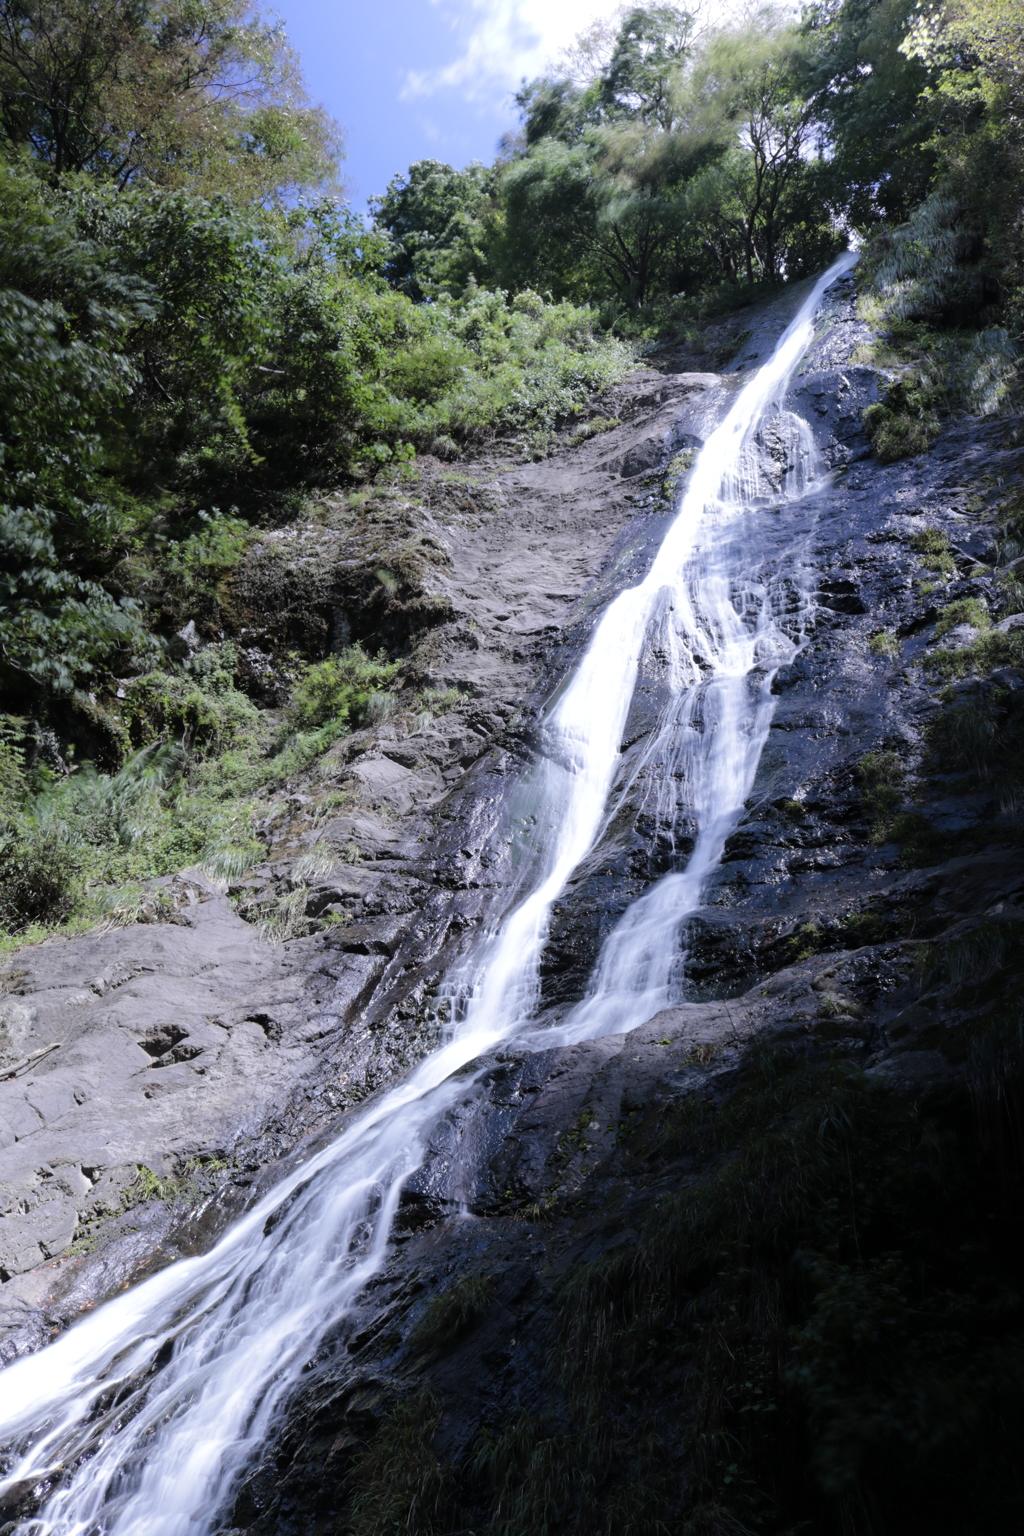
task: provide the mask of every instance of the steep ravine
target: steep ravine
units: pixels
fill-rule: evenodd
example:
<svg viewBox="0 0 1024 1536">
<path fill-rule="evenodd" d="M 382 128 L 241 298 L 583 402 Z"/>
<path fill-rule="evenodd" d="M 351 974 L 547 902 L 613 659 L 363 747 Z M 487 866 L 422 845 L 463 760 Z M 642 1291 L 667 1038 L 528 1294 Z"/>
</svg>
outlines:
<svg viewBox="0 0 1024 1536">
<path fill-rule="evenodd" d="M 877 1276 L 899 1246 L 903 1210 L 946 1206 L 950 1250 L 970 1253 L 971 1284 L 1007 1297 L 973 1341 L 978 1358 L 1019 1329 L 1019 1252 L 1005 1231 L 1014 1186 L 999 1157 L 1004 1094 L 989 1103 L 990 1138 L 979 1142 L 968 1091 L 984 1100 L 970 1055 L 979 1016 L 1000 1005 L 999 962 L 1013 959 L 1023 878 L 1016 807 L 924 771 L 922 732 L 942 705 L 939 680 L 921 664 L 937 642 L 913 535 L 926 525 L 946 533 L 961 571 L 948 596 L 997 601 L 986 563 L 1003 486 L 1021 475 L 1020 421 L 953 422 L 930 454 L 880 467 L 860 427 L 876 374 L 850 358 L 868 339 L 846 279 L 832 289 L 789 399 L 837 473 L 804 512 L 818 597 L 807 645 L 775 679 L 776 709 L 752 796 L 687 936 L 688 1001 L 634 1032 L 544 1052 L 503 1051 L 450 1114 L 423 1169 L 407 1185 L 387 1263 L 311 1363 L 283 1427 L 239 1492 L 231 1528 L 249 1533 L 420 1531 L 889 1530 L 903 1506 L 894 1494 L 872 1527 L 854 1475 L 805 1467 L 808 1424 L 830 1423 L 805 1335 L 811 1324 L 842 1354 L 840 1271 Z M 260 882 L 285 882 L 302 847 L 327 842 L 338 861 L 309 887 L 308 911 L 337 908 L 350 920 L 271 950 L 201 878 L 176 882 L 180 920 L 36 947 L 10 968 L 3 1014 L 19 1055 L 61 1039 L 44 1063 L 0 1087 L 6 1125 L 0 1300 L 9 1356 L 35 1346 L 97 1299 L 179 1253 L 202 1250 L 229 1217 L 332 1135 L 338 1116 L 395 1077 L 436 1039 L 445 1017 L 437 986 L 482 920 L 509 903 L 508 835 L 538 713 L 582 649 L 609 596 L 643 575 L 668 521 L 661 476 L 673 453 L 703 438 L 738 385 L 736 378 L 649 370 L 599 406 L 626 424 L 541 463 L 490 476 L 470 507 L 427 502 L 422 516 L 446 551 L 438 579 L 453 617 L 430 629 L 413 656 L 425 685 L 463 690 L 466 702 L 409 732 L 387 724 L 345 743 L 326 772 L 352 796 L 325 825 L 304 827 L 302 805 Z M 665 847 L 634 765 L 657 716 L 656 657 L 638 684 L 625 735 L 616 816 L 557 902 L 542 969 L 545 1002 L 557 1010 L 578 1000 L 609 927 L 634 898 L 689 851 L 684 834 Z M 115 1206 L 139 1163 L 173 1175 L 192 1160 L 198 1204 L 149 1201 L 99 1225 L 95 1252 L 60 1259 L 78 1223 Z M 886 838 L 865 755 L 920 772 L 913 811 L 932 829 L 916 860 Z M 780 1123 L 792 1137 L 747 1201 L 768 1211 L 754 1236 L 724 1196 L 723 1169 L 751 1170 Z M 878 1388 L 892 1419 L 888 1449 L 860 1427 L 862 1460 L 886 1490 L 886 1457 L 915 1438 Z M 757 318 L 747 350 L 771 348 L 799 297 L 792 294 Z M 969 951 L 980 918 L 995 956 L 943 970 L 943 955 Z M 933 1526 L 907 1471 L 903 1530 Z M 904 1186 L 874 1164 L 889 1143 L 906 1148 Z M 24 1518 L 45 1489 L 19 1488 L 6 1507 Z M 818 1211 L 835 1208 L 848 1173 L 849 1203 L 823 1237 Z M 777 1171 L 788 1156 L 800 1170 L 798 1199 Z M 950 1503 L 943 1529 L 975 1529 Z M 947 1290 L 971 1289 L 950 1258 Z M 903 1305 L 927 1313 L 926 1281 Z M 1024 688 L 1014 668 L 988 687 Z M 881 630 L 898 637 L 888 652 L 869 645 Z M 798 1140 L 807 1115 L 818 1142 Z M 863 1308 L 891 1305 L 863 1290 Z"/>
</svg>

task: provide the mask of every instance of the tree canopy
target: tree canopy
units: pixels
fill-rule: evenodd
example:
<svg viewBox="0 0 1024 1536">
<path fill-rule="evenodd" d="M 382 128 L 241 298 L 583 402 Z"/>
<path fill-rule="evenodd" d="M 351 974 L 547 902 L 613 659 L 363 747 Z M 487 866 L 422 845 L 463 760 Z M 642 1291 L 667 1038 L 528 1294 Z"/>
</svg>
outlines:
<svg viewBox="0 0 1024 1536">
<path fill-rule="evenodd" d="M 339 144 L 336 127 L 306 98 L 298 66 L 279 22 L 264 19 L 248 0 L 0 0 L 0 133 L 12 149 L 23 148 L 56 179 L 73 172 L 90 172 L 124 186 L 140 181 L 213 190 L 245 190 L 254 197 L 332 179 Z"/>
<path fill-rule="evenodd" d="M 388 278 L 415 296 L 457 290 L 471 271 L 512 289 L 529 284 L 579 302 L 596 303 L 618 326 L 658 327 L 674 303 L 799 277 L 819 268 L 853 233 L 865 238 L 913 219 L 935 194 L 956 197 L 960 253 L 978 269 L 969 283 L 950 278 L 947 315 L 964 317 L 967 289 L 980 316 L 993 282 L 1012 310 L 1020 289 L 1021 83 L 1021 20 L 1015 0 L 816 0 L 798 17 L 767 5 L 728 25 L 709 25 L 698 8 L 655 4 L 622 7 L 614 24 L 594 23 L 552 72 L 523 84 L 517 96 L 521 125 L 493 166 L 464 172 L 426 161 L 395 181 L 375 207 L 379 226 L 393 235 L 400 250 L 388 267 Z"/>
</svg>

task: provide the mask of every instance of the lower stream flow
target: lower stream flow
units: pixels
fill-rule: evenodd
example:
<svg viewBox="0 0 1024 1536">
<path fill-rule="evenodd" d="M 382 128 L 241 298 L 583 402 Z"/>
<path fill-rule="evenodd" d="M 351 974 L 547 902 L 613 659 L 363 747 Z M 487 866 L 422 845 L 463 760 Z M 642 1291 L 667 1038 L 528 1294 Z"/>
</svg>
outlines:
<svg viewBox="0 0 1024 1536">
<path fill-rule="evenodd" d="M 781 398 L 813 335 L 813 320 L 824 291 L 856 258 L 847 253 L 823 275 L 769 360 L 743 388 L 696 458 L 683 500 L 644 582 L 619 594 L 604 613 L 582 661 L 543 725 L 529 886 L 516 906 L 450 981 L 457 1021 L 447 1041 L 251 1210 L 204 1256 L 180 1261 L 97 1310 L 44 1350 L 11 1364 L 0 1376 L 0 1439 L 17 1448 L 5 1486 L 50 1481 L 54 1488 L 28 1528 L 37 1536 L 207 1536 L 222 1524 L 240 1478 L 266 1441 L 299 1375 L 326 1330 L 337 1323 L 382 1264 L 403 1183 L 423 1161 L 432 1128 L 470 1087 L 460 1069 L 507 1041 L 550 1046 L 633 1029 L 679 999 L 685 961 L 680 937 L 750 793 L 772 715 L 771 677 L 802 645 L 811 599 L 804 565 L 807 519 L 794 514 L 769 550 L 753 514 L 767 504 L 801 507 L 815 487 L 815 463 L 807 427 L 781 409 Z M 614 809 L 623 734 L 641 660 L 650 646 L 666 672 L 667 703 L 641 763 L 659 826 L 670 836 L 682 809 L 697 832 L 686 867 L 663 877 L 631 906 L 606 940 L 584 999 L 553 1027 L 538 1026 L 539 969 L 552 904 L 601 835 Z M 769 424 L 784 453 L 778 476 L 766 478 L 755 438 Z"/>
</svg>

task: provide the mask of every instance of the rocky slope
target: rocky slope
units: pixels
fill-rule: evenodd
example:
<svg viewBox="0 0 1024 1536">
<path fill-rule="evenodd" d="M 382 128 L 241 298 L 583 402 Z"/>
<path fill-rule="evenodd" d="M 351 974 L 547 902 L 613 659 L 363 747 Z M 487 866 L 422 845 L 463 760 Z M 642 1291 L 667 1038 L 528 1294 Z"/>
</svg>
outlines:
<svg viewBox="0 0 1024 1536">
<path fill-rule="evenodd" d="M 836 473 L 803 515 L 819 596 L 806 648 L 776 679 L 777 707 L 754 793 L 687 938 L 691 999 L 628 1036 L 495 1059 L 436 1136 L 430 1159 L 407 1190 L 390 1258 L 356 1314 L 325 1340 L 276 1442 L 240 1490 L 231 1529 L 248 1532 L 473 1531 L 1014 1530 L 1020 1505 L 1002 1446 L 1020 1417 L 1021 1255 L 1013 1218 L 1019 1207 L 1020 1066 L 1010 1035 L 1024 885 L 1018 797 L 935 756 L 935 720 L 969 701 L 1013 719 L 1024 674 L 1003 661 L 948 695 L 931 658 L 977 642 L 976 628 L 936 635 L 940 602 L 997 606 L 995 518 L 1024 461 L 1019 419 L 951 421 L 931 453 L 884 467 L 873 457 L 860 418 L 878 392 L 848 279 L 834 287 L 790 398 Z M 4 980 L 9 1052 L 22 1058 L 54 1040 L 62 1047 L 0 1085 L 4 1156 L 0 1307 L 10 1353 L 33 1346 L 99 1295 L 197 1245 L 435 1040 L 446 1021 L 438 984 L 479 927 L 512 899 L 509 835 L 536 717 L 610 595 L 643 571 L 667 523 L 666 468 L 719 414 L 736 376 L 685 373 L 669 358 L 593 408 L 623 423 L 534 465 L 427 480 L 416 526 L 438 545 L 434 590 L 445 616 L 419 633 L 410 661 L 420 685 L 459 694 L 444 714 L 394 718 L 343 742 L 281 824 L 273 858 L 234 901 L 296 890 L 320 930 L 270 948 L 219 891 L 190 876 L 171 883 L 175 920 L 27 950 Z M 557 904 L 545 965 L 545 997 L 554 1011 L 580 996 L 602 938 L 629 901 L 688 851 L 655 842 L 637 763 L 656 716 L 656 686 L 642 677 L 626 735 L 616 816 Z M 740 368 L 772 346 L 798 295 L 753 316 Z M 944 533 L 954 567 L 943 593 L 928 592 L 921 530 Z M 177 1200 L 140 1200 L 139 1166 L 176 1181 Z M 96 1251 L 60 1259 L 77 1230 L 98 1235 Z M 975 1469 L 950 1484 L 946 1460 L 956 1444 Z M 324 784 L 348 796 L 312 825 Z M 300 877 L 297 860 L 316 845 L 323 868 Z M 336 603 L 350 634 L 366 619 Z"/>
<path fill-rule="evenodd" d="M 153 1190 L 152 1174 L 171 1191 L 230 1162 L 258 1168 L 340 1107 L 356 1103 L 415 1059 L 438 1034 L 432 993 L 465 935 L 505 893 L 505 872 L 480 868 L 484 843 L 503 813 L 505 776 L 528 751 L 529 726 L 548 686 L 585 635 L 588 618 L 643 555 L 650 505 L 666 510 L 644 473 L 665 463 L 680 443 L 679 413 L 701 418 L 720 388 L 715 376 L 645 371 L 635 374 L 600 406 L 623 424 L 540 463 L 471 476 L 427 466 L 424 503 L 399 505 L 369 561 L 360 532 L 358 563 L 344 559 L 352 537 L 313 528 L 285 533 L 291 589 L 282 602 L 279 560 L 268 594 L 265 552 L 259 549 L 237 582 L 252 609 L 247 639 L 266 642 L 268 631 L 329 621 L 371 644 L 403 626 L 415 633 L 414 600 L 360 600 L 360 579 L 375 559 L 408 570 L 409 548 L 429 555 L 431 623 L 421 626 L 407 669 L 410 679 L 441 696 L 443 714 L 417 709 L 345 738 L 277 810 L 269 834 L 273 859 L 226 893 L 195 871 L 167 881 L 146 923 L 70 940 L 56 938 L 22 951 L 1 979 L 0 1140 L 4 1148 L 0 1193 L 0 1317 L 19 1317 L 20 1298 L 44 1295 L 53 1273 L 12 1285 L 11 1281 L 69 1249 L 92 1246 L 105 1217 L 131 1228 L 119 1212 Z M 277 947 L 262 941 L 250 917 L 293 893 L 300 897 L 298 934 Z M 247 650 L 250 667 L 267 657 L 254 642 Z M 271 594 L 280 606 L 257 611 Z"/>
</svg>

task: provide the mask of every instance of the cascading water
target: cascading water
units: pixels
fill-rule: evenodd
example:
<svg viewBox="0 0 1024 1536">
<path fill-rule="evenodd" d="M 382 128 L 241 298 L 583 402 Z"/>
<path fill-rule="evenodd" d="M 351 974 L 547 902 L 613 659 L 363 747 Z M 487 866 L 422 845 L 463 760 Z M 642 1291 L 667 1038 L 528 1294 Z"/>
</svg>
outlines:
<svg viewBox="0 0 1024 1536">
<path fill-rule="evenodd" d="M 205 1536 L 221 1522 L 243 1471 L 252 1462 L 324 1331 L 342 1317 L 382 1262 L 404 1179 L 423 1161 L 430 1131 L 469 1086 L 457 1070 L 514 1036 L 546 1045 L 634 1028 L 674 999 L 679 970 L 679 935 L 749 793 L 771 716 L 770 678 L 800 645 L 799 613 L 783 621 L 780 598 L 798 586 L 798 554 L 769 578 L 750 573 L 742 524 L 765 494 L 750 441 L 760 425 L 785 421 L 774 408 L 812 336 L 813 317 L 824 291 L 856 258 L 848 253 L 822 277 L 766 364 L 742 390 L 697 457 L 685 497 L 645 581 L 617 596 L 598 624 L 587 653 L 544 725 L 531 888 L 454 985 L 463 998 L 452 1037 L 236 1224 L 207 1255 L 174 1264 L 79 1322 L 55 1343 L 0 1372 L 0 1438 L 17 1449 L 3 1487 L 48 1484 L 53 1487 L 30 1525 L 35 1536 Z M 538 971 L 552 902 L 606 826 L 624 727 L 644 646 L 655 629 L 667 658 L 671 699 L 646 756 L 671 801 L 663 816 L 671 823 L 679 784 L 699 831 L 686 869 L 663 878 L 628 910 L 603 949 L 588 996 L 555 1030 L 537 1031 Z M 803 490 L 799 433 L 793 432 L 796 461 L 781 496 Z"/>
</svg>

